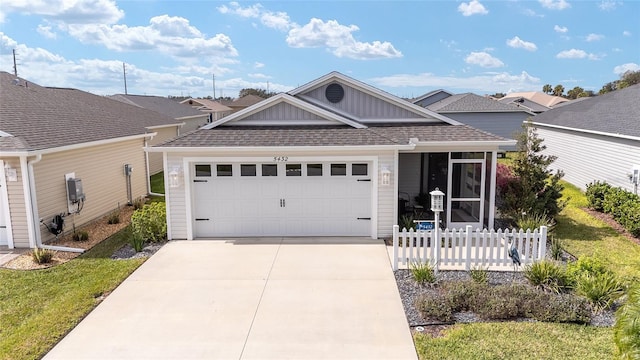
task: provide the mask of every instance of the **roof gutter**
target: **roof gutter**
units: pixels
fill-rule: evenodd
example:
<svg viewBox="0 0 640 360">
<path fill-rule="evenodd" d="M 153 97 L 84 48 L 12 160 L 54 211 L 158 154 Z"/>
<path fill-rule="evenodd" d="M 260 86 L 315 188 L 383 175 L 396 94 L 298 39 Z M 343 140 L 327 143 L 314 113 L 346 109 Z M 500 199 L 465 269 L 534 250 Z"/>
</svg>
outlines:
<svg viewBox="0 0 640 360">
<path fill-rule="evenodd" d="M 94 146 L 105 145 L 120 142 L 138 139 L 150 138 L 156 135 L 158 133 L 148 133 L 137 135 L 107 139 L 89 142 L 70 145 L 59 147 L 37 150 L 8 151 L 3 150 L 3 156 L 14 156 L 16 157 L 44 155 L 59 152 L 81 149 Z"/>
<path fill-rule="evenodd" d="M 179 152 L 184 153 L 207 152 L 215 151 L 218 152 L 235 152 L 239 151 L 254 152 L 259 152 L 278 151 L 282 152 L 289 151 L 311 151 L 315 152 L 322 151 L 351 151 L 374 150 L 414 150 L 415 144 L 411 143 L 404 145 L 370 145 L 358 146 L 354 145 L 348 146 L 285 146 L 263 147 L 244 146 L 232 147 L 155 147 L 145 148 L 145 151 L 152 152 Z"/>
<path fill-rule="evenodd" d="M 431 141 L 415 142 L 415 145 L 420 146 L 437 146 L 460 147 L 460 146 L 467 147 L 487 147 L 508 146 L 517 145 L 517 140 L 495 140 L 493 141 Z"/>
<path fill-rule="evenodd" d="M 33 247 L 59 251 L 77 252 L 81 253 L 85 251 L 84 249 L 59 246 L 46 245 L 42 244 L 40 228 L 39 227 L 39 215 L 37 205 L 35 181 L 33 165 L 41 161 L 42 159 L 42 154 L 37 154 L 35 159 L 28 161 L 26 160 L 26 156 L 21 157 L 21 166 L 23 175 L 23 179 L 28 179 L 28 192 L 25 190 L 25 197 L 28 197 L 27 205 L 28 205 L 27 217 L 29 222 L 30 243 Z M 25 170 L 28 176 L 24 177 Z M 25 169 L 24 164 L 26 161 L 26 170 Z"/>
<path fill-rule="evenodd" d="M 558 129 L 572 131 L 585 133 L 598 135 L 619 138 L 633 140 L 640 141 L 640 137 L 628 135 L 610 133 L 592 130 L 581 129 L 563 126 L 557 125 L 548 124 L 537 122 L 532 122 L 533 125 Z"/>
</svg>

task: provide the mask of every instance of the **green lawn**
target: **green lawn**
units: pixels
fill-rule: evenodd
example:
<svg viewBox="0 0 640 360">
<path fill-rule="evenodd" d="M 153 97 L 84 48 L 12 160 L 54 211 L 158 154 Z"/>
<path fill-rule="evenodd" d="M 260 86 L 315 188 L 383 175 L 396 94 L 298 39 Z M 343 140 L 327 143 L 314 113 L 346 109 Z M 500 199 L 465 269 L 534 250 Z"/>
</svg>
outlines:
<svg viewBox="0 0 640 360">
<path fill-rule="evenodd" d="M 627 280 L 640 281 L 640 247 L 613 229 L 605 223 L 593 217 L 581 209 L 587 206 L 586 196 L 577 187 L 564 182 L 563 200 L 568 200 L 567 205 L 558 218 L 554 236 L 563 241 L 564 248 L 574 256 L 589 255 L 597 256 L 609 264 L 611 269 Z"/>
<path fill-rule="evenodd" d="M 89 312 L 98 304 L 97 297 L 111 291 L 116 287 L 144 261 L 143 259 L 125 260 L 113 260 L 109 258 L 113 251 L 123 245 L 128 239 L 126 231 L 115 235 L 81 256 L 64 264 L 49 269 L 26 271 L 0 269 L 0 359 L 39 359 L 49 350 Z"/>
<path fill-rule="evenodd" d="M 599 328 L 581 325 L 542 323 L 506 322 L 502 323 L 488 323 L 458 324 L 446 331 L 443 337 L 435 338 L 421 334 L 415 334 L 414 340 L 421 359 L 607 359 L 613 358 L 616 350 L 614 345 L 612 328 Z M 628 280 L 640 278 L 640 247 L 601 221 L 597 220 L 581 209 L 587 206 L 586 196 L 576 187 L 564 182 L 563 200 L 567 200 L 567 205 L 558 218 L 554 235 L 563 241 L 564 247 L 575 256 L 586 255 L 596 255 L 606 262 L 612 270 Z"/>
<path fill-rule="evenodd" d="M 165 193 L 164 182 L 164 174 L 165 173 L 162 172 L 155 174 L 150 177 L 150 182 L 151 192 L 159 194 L 163 194 Z"/>
<path fill-rule="evenodd" d="M 616 350 L 612 340 L 612 329 L 568 324 L 503 322 L 504 323 L 488 323 L 458 324 L 447 330 L 443 337 L 434 338 L 430 336 L 417 333 L 414 338 L 420 359 L 566 359 L 613 359 Z"/>
</svg>

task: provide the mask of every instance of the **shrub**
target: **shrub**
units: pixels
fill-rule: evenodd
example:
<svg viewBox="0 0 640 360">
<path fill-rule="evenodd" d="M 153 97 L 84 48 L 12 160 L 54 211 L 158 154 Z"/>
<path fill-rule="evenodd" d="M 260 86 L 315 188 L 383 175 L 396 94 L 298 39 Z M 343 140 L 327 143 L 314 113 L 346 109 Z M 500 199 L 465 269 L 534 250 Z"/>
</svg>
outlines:
<svg viewBox="0 0 640 360">
<path fill-rule="evenodd" d="M 596 275 L 603 274 L 609 272 L 609 270 L 604 262 L 600 258 L 592 256 L 580 256 L 577 261 L 571 262 L 567 264 L 566 273 L 572 280 L 576 281 L 580 276 L 587 275 Z"/>
<path fill-rule="evenodd" d="M 416 304 L 416 308 L 420 311 L 423 317 L 443 322 L 453 322 L 453 310 L 450 303 L 443 294 L 438 292 L 439 293 L 427 293 L 419 297 Z"/>
<path fill-rule="evenodd" d="M 35 263 L 40 264 L 50 263 L 52 260 L 55 253 L 51 250 L 42 248 L 34 248 L 32 252 L 31 253 L 32 258 Z"/>
<path fill-rule="evenodd" d="M 157 242 L 165 239 L 167 234 L 166 211 L 165 203 L 157 202 L 145 205 L 140 209 L 134 211 L 131 219 L 132 231 L 134 236 L 140 236 L 143 241 Z"/>
<path fill-rule="evenodd" d="M 521 214 L 516 220 L 516 224 L 518 228 L 526 230 L 529 229 L 532 231 L 538 229 L 542 226 L 548 226 L 548 232 L 550 232 L 554 229 L 555 222 L 543 214 Z"/>
<path fill-rule="evenodd" d="M 552 261 L 544 260 L 526 266 L 524 272 L 525 278 L 533 285 L 547 291 L 551 291 L 555 293 L 559 293 L 567 290 L 570 286 L 571 281 L 567 275 L 565 269 Z"/>
<path fill-rule="evenodd" d="M 119 209 L 110 213 L 107 219 L 107 223 L 110 224 L 116 224 L 120 223 L 120 211 Z"/>
<path fill-rule="evenodd" d="M 412 229 L 414 229 L 415 231 L 416 223 L 414 223 L 414 219 L 413 216 L 409 215 L 402 215 L 399 222 L 400 230 L 406 229 L 408 231 Z"/>
<path fill-rule="evenodd" d="M 455 281 L 453 282 L 444 283 L 442 290 L 446 295 L 447 301 L 451 306 L 454 311 L 465 311 L 469 309 L 472 299 L 476 298 L 478 294 L 484 291 L 488 288 L 487 284 L 483 284 L 472 281 Z"/>
<path fill-rule="evenodd" d="M 416 282 L 422 285 L 427 284 L 433 284 L 436 282 L 436 278 L 435 274 L 434 267 L 431 263 L 414 263 L 410 265 L 410 271 L 413 277 Z"/>
<path fill-rule="evenodd" d="M 526 302 L 528 317 L 544 322 L 573 323 L 585 324 L 590 322 L 591 311 L 586 300 L 582 298 L 569 294 L 554 294 L 538 292 L 536 295 Z"/>
<path fill-rule="evenodd" d="M 133 206 L 134 210 L 138 210 L 143 208 L 146 202 L 146 200 L 144 197 L 140 197 L 135 199 L 134 199 L 132 204 L 131 205 Z"/>
<path fill-rule="evenodd" d="M 623 219 L 624 211 L 624 207 L 626 203 L 640 202 L 640 196 L 634 194 L 621 188 L 611 188 L 605 195 L 603 205 L 603 210 L 607 213 L 611 214 L 614 218 L 618 222 L 622 223 L 621 219 Z"/>
<path fill-rule="evenodd" d="M 144 247 L 145 243 L 144 239 L 138 234 L 132 234 L 130 240 L 130 244 L 135 251 L 138 252 L 142 251 Z"/>
<path fill-rule="evenodd" d="M 621 358 L 630 360 L 640 358 L 640 286 L 638 285 L 629 290 L 627 299 L 625 303 L 616 313 L 616 322 L 614 328 L 614 340 Z"/>
<path fill-rule="evenodd" d="M 592 305 L 596 311 L 608 308 L 613 304 L 613 302 L 623 295 L 624 287 L 622 283 L 615 274 L 608 272 L 603 273 L 589 274 L 590 273 L 583 274 L 576 279 L 575 292 L 579 295 L 584 296 Z"/>
<path fill-rule="evenodd" d="M 74 241 L 85 241 L 89 240 L 89 236 L 88 232 L 83 230 L 84 231 L 79 231 L 74 233 L 72 237 Z"/>
<path fill-rule="evenodd" d="M 518 296 L 513 294 L 518 285 L 498 285 L 494 287 L 486 287 L 475 296 L 470 302 L 469 309 L 485 320 L 505 320 L 518 317 L 520 310 L 519 303 L 521 302 Z"/>
<path fill-rule="evenodd" d="M 553 260 L 561 260 L 564 249 L 564 245 L 562 241 L 559 239 L 552 236 L 551 238 L 550 255 Z"/>
<path fill-rule="evenodd" d="M 631 201 L 624 203 L 621 207 L 621 216 L 619 220 L 618 220 L 622 226 L 634 236 L 640 238 L 640 200 L 638 201 Z"/>
<path fill-rule="evenodd" d="M 593 209 L 602 212 L 604 208 L 603 207 L 605 195 L 607 194 L 612 187 L 606 182 L 596 181 L 587 185 L 585 194 L 587 198 L 588 202 L 588 206 Z"/>
<path fill-rule="evenodd" d="M 469 270 L 469 272 L 472 280 L 477 283 L 484 284 L 488 284 L 488 273 L 486 269 L 481 267 L 474 267 Z"/>
</svg>

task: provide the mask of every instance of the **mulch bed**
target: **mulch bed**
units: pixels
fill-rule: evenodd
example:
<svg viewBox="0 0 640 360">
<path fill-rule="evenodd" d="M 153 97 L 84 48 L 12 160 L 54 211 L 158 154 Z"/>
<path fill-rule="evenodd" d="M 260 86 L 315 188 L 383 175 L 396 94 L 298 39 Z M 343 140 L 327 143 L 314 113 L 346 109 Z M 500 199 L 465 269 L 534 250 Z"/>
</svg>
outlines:
<svg viewBox="0 0 640 360">
<path fill-rule="evenodd" d="M 582 208 L 582 210 L 586 212 L 590 215 L 605 223 L 612 228 L 636 244 L 640 245 L 640 238 L 635 237 L 616 221 L 614 220 L 612 215 L 587 208 Z"/>
</svg>

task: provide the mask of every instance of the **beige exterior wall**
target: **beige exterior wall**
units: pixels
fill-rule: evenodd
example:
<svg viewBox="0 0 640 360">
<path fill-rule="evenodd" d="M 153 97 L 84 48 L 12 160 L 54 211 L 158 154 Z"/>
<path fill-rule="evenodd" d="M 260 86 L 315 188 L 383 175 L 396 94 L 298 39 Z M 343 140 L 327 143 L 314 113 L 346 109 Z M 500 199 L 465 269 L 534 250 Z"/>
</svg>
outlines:
<svg viewBox="0 0 640 360">
<path fill-rule="evenodd" d="M 67 196 L 65 174 L 75 172 L 76 177 L 81 179 L 86 198 L 84 206 L 80 214 L 68 216 L 65 220 L 65 231 L 72 231 L 72 221 L 78 227 L 106 214 L 120 206 L 124 206 L 128 203 L 126 180 L 124 173 L 124 164 L 131 164 L 133 168 L 131 179 L 132 195 L 134 199 L 147 194 L 147 181 L 145 168 L 144 139 L 138 139 L 104 145 L 43 155 L 42 160 L 34 165 L 38 217 L 49 223 L 56 214 L 67 212 Z M 40 226 L 42 241 L 46 242 L 54 238 L 44 226 Z"/>
<path fill-rule="evenodd" d="M 9 209 L 11 220 L 11 224 L 13 237 L 14 247 L 19 248 L 29 248 L 29 237 L 27 225 L 27 209 L 25 201 L 22 172 L 22 169 L 20 165 L 20 161 L 18 157 L 2 157 L 1 159 L 12 168 L 17 170 L 17 181 L 7 181 L 7 186 Z"/>
<path fill-rule="evenodd" d="M 178 133 L 178 129 L 177 126 L 158 128 L 152 129 L 152 131 L 158 133 L 148 142 L 148 146 L 160 144 L 176 137 Z M 149 169 L 149 174 L 153 175 L 163 171 L 163 165 L 162 154 L 154 153 L 148 153 Z"/>
</svg>

